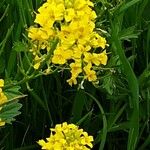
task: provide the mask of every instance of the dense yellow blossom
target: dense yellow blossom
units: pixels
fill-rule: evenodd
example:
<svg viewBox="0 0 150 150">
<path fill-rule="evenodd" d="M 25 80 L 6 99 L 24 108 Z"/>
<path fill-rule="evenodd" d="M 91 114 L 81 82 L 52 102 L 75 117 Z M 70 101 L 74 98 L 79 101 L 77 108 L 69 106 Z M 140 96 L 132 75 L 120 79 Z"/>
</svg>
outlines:
<svg viewBox="0 0 150 150">
<path fill-rule="evenodd" d="M 42 148 L 42 149 L 49 150 L 90 150 L 93 146 L 92 141 L 93 143 L 93 137 L 88 135 L 88 133 L 83 131 L 83 129 L 79 129 L 78 126 L 77 126 L 73 124 L 68 124 L 65 122 L 61 124 L 57 124 L 54 129 L 53 127 L 51 130 L 51 134 L 49 138 L 46 138 L 46 141 L 42 140 L 39 140 L 38 143 Z"/>
<path fill-rule="evenodd" d="M 0 79 L 0 88 L 4 86 L 4 80 L 2 79 Z"/>
<path fill-rule="evenodd" d="M 33 66 L 35 69 L 39 69 L 41 64 L 45 61 L 48 68 L 55 68 L 50 65 L 57 67 L 57 65 L 65 66 L 65 67 L 69 68 L 71 73 L 71 77 L 67 81 L 70 85 L 77 84 L 79 75 L 84 79 L 82 80 L 87 80 L 94 83 L 97 79 L 97 73 L 94 66 L 98 67 L 107 64 L 108 57 L 105 49 L 107 45 L 106 39 L 100 35 L 95 31 L 95 20 L 97 16 L 93 9 L 94 3 L 89 0 L 48 0 L 39 8 L 34 21 L 36 26 L 31 26 L 28 30 L 28 36 L 31 40 L 32 46 L 30 51 L 33 53 L 34 58 L 34 62 Z M 58 42 L 55 49 L 51 53 L 52 44 L 57 38 Z M 44 54 L 40 51 L 43 50 Z M 47 73 L 47 68 L 45 68 L 45 69 Z M 90 68 L 88 67 L 90 63 Z"/>
<path fill-rule="evenodd" d="M 49 28 L 53 27 L 54 22 L 57 21 L 61 21 L 63 19 L 64 13 L 65 8 L 63 3 L 56 3 L 56 1 L 52 1 L 51 3 L 49 2 L 43 4 L 43 6 L 38 9 L 38 13 L 39 12 L 36 16 L 36 18 L 34 22 L 37 23 L 43 27 L 45 27 L 45 25 L 48 29 Z"/>
<path fill-rule="evenodd" d="M 5 104 L 3 103 L 7 102 L 7 98 L 3 91 L 2 92 L 2 88 L 4 85 L 4 80 L 2 79 L 0 79 L 0 105 Z"/>
<path fill-rule="evenodd" d="M 72 58 L 72 51 L 67 49 L 68 50 L 63 49 L 63 47 L 59 47 L 55 49 L 57 50 L 54 51 L 54 55 L 52 59 L 52 62 L 55 64 L 64 64 L 68 61 L 67 60 Z"/>
<path fill-rule="evenodd" d="M 2 90 L 3 86 L 4 88 L 4 80 L 2 79 L 0 79 L 0 106 L 5 103 L 7 102 L 7 98 L 3 91 Z M 0 118 L 0 126 L 4 126 L 5 125 L 5 121 Z M 3 107 L 0 107 L 0 112 L 2 108 Z"/>
<path fill-rule="evenodd" d="M 0 119 L 0 127 L 5 125 L 5 121 L 2 121 L 1 117 Z"/>
</svg>

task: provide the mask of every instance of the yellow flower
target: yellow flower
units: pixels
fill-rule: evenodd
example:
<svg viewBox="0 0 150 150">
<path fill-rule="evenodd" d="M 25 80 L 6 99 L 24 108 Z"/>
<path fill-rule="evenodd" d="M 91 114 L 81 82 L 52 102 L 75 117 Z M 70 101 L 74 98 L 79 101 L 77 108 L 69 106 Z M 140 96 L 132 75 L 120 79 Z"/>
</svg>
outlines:
<svg viewBox="0 0 150 150">
<path fill-rule="evenodd" d="M 84 8 L 84 7 L 87 3 L 86 4 L 86 0 L 74 0 L 73 3 L 74 7 L 73 5 L 74 9 L 78 10 Z"/>
<path fill-rule="evenodd" d="M 106 39 L 100 36 L 99 36 L 97 40 L 98 44 L 98 46 L 104 49 L 105 48 L 107 44 L 106 43 Z"/>
<path fill-rule="evenodd" d="M 79 62 L 71 63 L 70 65 L 72 77 L 69 79 L 67 81 L 70 86 L 78 84 L 77 83 L 77 79 L 76 79 L 78 75 L 82 72 L 81 64 L 80 60 Z"/>
<path fill-rule="evenodd" d="M 39 69 L 41 61 L 41 59 L 37 54 L 34 59 L 34 63 L 35 63 L 33 67 L 35 68 L 33 69 L 37 69 L 35 70 Z"/>
<path fill-rule="evenodd" d="M 78 11 L 77 10 L 77 15 L 79 16 L 76 16 L 77 18 L 80 17 L 78 18 L 84 17 L 88 18 L 88 20 L 93 22 L 93 24 L 97 16 L 95 11 L 93 10 L 88 6 L 84 7 L 82 10 Z"/>
<path fill-rule="evenodd" d="M 97 66 L 101 65 L 100 64 L 99 54 L 95 53 L 92 54 L 93 59 L 92 57 L 92 63 L 96 65 Z"/>
<path fill-rule="evenodd" d="M 92 48 L 88 45 L 86 46 L 79 44 L 78 45 L 73 47 L 72 50 L 73 48 L 73 56 L 72 60 L 73 58 L 76 62 L 80 62 L 81 64 L 83 57 L 82 59 L 83 54 L 91 49 Z"/>
<path fill-rule="evenodd" d="M 96 53 L 92 53 L 92 54 L 88 52 L 84 53 L 84 59 L 83 59 L 85 62 L 95 64 L 97 66 L 99 66 L 101 64 L 106 65 L 107 63 L 108 57 L 106 51 L 107 50 L 103 51 L 103 52 L 98 54 Z"/>
<path fill-rule="evenodd" d="M 84 61 L 88 63 L 92 63 L 96 65 L 96 66 L 100 65 L 100 62 L 99 55 L 95 53 L 92 54 L 87 52 L 85 53 L 84 54 Z"/>
<path fill-rule="evenodd" d="M 107 50 L 103 51 L 103 52 L 99 54 L 100 63 L 104 65 L 108 64 L 107 63 L 108 57 L 106 51 Z"/>
<path fill-rule="evenodd" d="M 67 22 L 68 22 L 72 21 L 75 16 L 75 10 L 73 8 L 69 8 L 65 10 L 65 13 L 64 17 L 66 21 Z"/>
<path fill-rule="evenodd" d="M 94 7 L 93 1 L 92 3 L 90 0 L 86 0 L 88 5 L 88 6 L 93 7 Z"/>
<path fill-rule="evenodd" d="M 47 0 L 47 2 L 51 4 L 53 2 L 55 2 L 57 4 L 64 4 L 64 0 Z"/>
<path fill-rule="evenodd" d="M 6 95 L 2 92 L 0 92 L 0 105 L 1 105 L 7 102 L 7 98 Z"/>
<path fill-rule="evenodd" d="M 77 81 L 76 76 L 72 76 L 71 78 L 67 80 L 67 81 L 70 86 L 78 84 L 77 83 Z"/>
<path fill-rule="evenodd" d="M 73 7 L 73 1 L 71 0 L 65 0 L 64 3 L 65 7 L 68 8 Z"/>
<path fill-rule="evenodd" d="M 52 63 L 57 64 L 65 64 L 66 63 L 68 59 L 72 58 L 72 51 L 70 50 L 64 50 L 63 47 L 59 47 L 54 51 L 54 55 L 52 59 Z"/>
<path fill-rule="evenodd" d="M 57 21 L 61 20 L 63 19 L 65 7 L 64 6 L 62 3 L 59 4 L 54 1 L 51 2 L 53 3 L 48 3 L 48 2 L 43 4 L 38 11 L 40 12 L 36 15 L 36 18 L 34 22 L 39 24 L 43 27 L 47 27 L 49 28 L 53 27 L 54 22 Z"/>
<path fill-rule="evenodd" d="M 2 79 L 0 79 L 0 105 L 1 105 L 7 102 L 7 98 L 3 91 L 2 92 L 2 88 L 4 85 L 4 80 Z"/>
<path fill-rule="evenodd" d="M 84 19 L 83 17 L 81 22 L 81 20 L 77 21 L 72 21 L 69 26 L 70 29 L 72 34 L 74 35 L 75 39 L 77 44 L 85 45 L 90 39 L 91 38 L 90 36 L 92 32 L 92 31 L 94 28 L 93 24 L 94 26 L 94 24 L 89 22 L 88 18 L 87 18 L 84 16 L 83 15 Z"/>
<path fill-rule="evenodd" d="M 4 126 L 5 124 L 5 122 L 1 120 L 3 119 L 0 118 L 0 126 Z"/>
<path fill-rule="evenodd" d="M 84 138 L 82 138 L 81 143 L 85 145 L 86 143 L 91 149 L 93 146 L 91 142 L 93 141 L 93 136 L 88 136 L 88 133 L 87 132 L 83 132 Z"/>
<path fill-rule="evenodd" d="M 91 70 L 92 66 L 90 62 L 88 65 L 83 68 L 83 70 L 84 70 L 86 75 L 85 76 L 86 79 L 88 79 L 88 81 L 92 82 L 97 80 L 96 72 L 93 70 Z"/>
<path fill-rule="evenodd" d="M 62 25 L 61 27 L 61 31 L 58 32 L 58 37 L 60 40 L 61 45 L 65 48 L 67 49 L 68 47 L 68 49 L 72 47 L 70 46 L 74 46 L 72 45 L 74 44 L 76 39 L 75 38 L 74 34 L 73 33 L 72 34 L 73 30 L 70 26 Z"/>
<path fill-rule="evenodd" d="M 0 88 L 4 86 L 4 80 L 2 79 L 0 79 Z"/>
<path fill-rule="evenodd" d="M 38 28 L 31 26 L 28 30 L 29 34 L 28 32 L 28 37 L 32 39 L 33 40 L 48 40 L 51 34 L 52 36 L 53 34 L 52 30 L 49 31 L 43 29 L 45 28 Z"/>
<path fill-rule="evenodd" d="M 88 70 L 90 71 L 86 72 L 86 77 L 88 80 L 88 81 L 92 82 L 97 80 L 96 72 L 93 70 Z"/>
<path fill-rule="evenodd" d="M 38 143 L 41 147 L 42 145 L 42 149 L 49 150 L 55 150 L 53 149 L 60 150 L 89 150 L 93 147 L 92 143 L 93 141 L 93 137 L 88 135 L 88 133 L 83 131 L 83 129 L 79 129 L 78 126 L 77 126 L 73 124 L 67 124 L 65 121 L 64 123 L 56 125 L 55 128 L 51 129 L 51 133 L 50 137 L 46 139 L 46 141 L 43 140 L 39 140 Z"/>
<path fill-rule="evenodd" d="M 101 47 L 103 49 L 107 46 L 106 39 L 102 37 L 98 34 L 97 33 L 93 33 L 93 37 L 91 41 L 90 40 L 91 46 L 96 47 L 94 48 Z"/>
<path fill-rule="evenodd" d="M 70 64 L 71 72 L 73 76 L 77 75 L 82 72 L 81 65 L 81 63 L 79 62 L 74 62 L 76 63 L 72 63 Z"/>
</svg>

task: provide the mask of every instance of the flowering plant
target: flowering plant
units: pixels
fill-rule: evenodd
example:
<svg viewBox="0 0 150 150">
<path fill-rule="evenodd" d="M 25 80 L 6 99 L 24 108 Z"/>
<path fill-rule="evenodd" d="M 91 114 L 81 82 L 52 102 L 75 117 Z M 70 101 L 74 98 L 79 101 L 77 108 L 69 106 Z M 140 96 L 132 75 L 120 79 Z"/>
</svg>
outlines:
<svg viewBox="0 0 150 150">
<path fill-rule="evenodd" d="M 51 130 L 51 134 L 50 137 L 46 139 L 46 143 L 44 140 L 40 140 L 39 139 L 38 144 L 42 146 L 42 149 L 49 150 L 83 150 L 88 150 L 92 148 L 93 147 L 92 142 L 93 142 L 93 138 L 92 136 L 88 136 L 88 133 L 83 131 L 83 129 L 79 129 L 78 126 L 77 126 L 73 124 L 68 124 L 65 122 L 61 124 L 57 124 L 54 129 L 53 127 Z"/>
<path fill-rule="evenodd" d="M 71 73 L 71 77 L 67 81 L 70 85 L 77 84 L 77 78 L 82 78 L 82 81 L 87 80 L 91 82 L 97 82 L 97 76 L 98 72 L 102 66 L 107 64 L 107 59 L 108 59 L 107 55 L 106 50 L 104 50 L 107 45 L 105 38 L 98 34 L 95 29 L 95 20 L 97 16 L 93 9 L 94 5 L 90 0 L 47 0 L 38 10 L 38 12 L 34 21 L 35 25 L 30 27 L 28 30 L 28 36 L 31 41 L 31 47 L 30 51 L 31 51 L 34 57 L 34 63 L 33 65 L 34 69 L 41 69 L 45 68 L 43 72 L 47 74 L 52 73 L 54 69 L 69 69 Z"/>
</svg>

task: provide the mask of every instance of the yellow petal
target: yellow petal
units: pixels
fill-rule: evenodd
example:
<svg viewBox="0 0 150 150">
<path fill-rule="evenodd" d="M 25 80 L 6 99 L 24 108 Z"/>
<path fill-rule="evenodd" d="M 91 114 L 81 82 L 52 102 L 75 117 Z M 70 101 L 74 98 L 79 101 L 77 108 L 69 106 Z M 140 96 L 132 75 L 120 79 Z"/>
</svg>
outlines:
<svg viewBox="0 0 150 150">
<path fill-rule="evenodd" d="M 0 79 L 0 87 L 3 87 L 4 85 L 4 80 L 2 79 Z"/>
<path fill-rule="evenodd" d="M 1 120 L 3 119 L 0 118 L 0 126 L 4 126 L 5 124 L 5 122 Z"/>
</svg>

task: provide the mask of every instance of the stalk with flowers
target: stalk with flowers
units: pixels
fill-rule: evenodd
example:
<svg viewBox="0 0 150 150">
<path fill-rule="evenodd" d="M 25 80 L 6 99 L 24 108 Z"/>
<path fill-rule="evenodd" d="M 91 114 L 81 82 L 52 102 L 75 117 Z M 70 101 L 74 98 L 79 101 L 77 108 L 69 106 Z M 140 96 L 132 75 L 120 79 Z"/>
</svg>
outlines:
<svg viewBox="0 0 150 150">
<path fill-rule="evenodd" d="M 94 5 L 92 1 L 86 0 L 80 0 L 82 1 L 76 0 L 71 1 L 65 0 L 48 0 L 39 8 L 34 21 L 35 24 L 28 29 L 28 36 L 31 41 L 31 47 L 30 51 L 31 51 L 34 57 L 34 63 L 33 65 L 34 69 L 38 69 L 42 71 L 47 74 L 52 73 L 54 69 L 60 70 L 65 68 L 70 70 L 70 79 L 67 80 L 70 86 L 74 85 L 85 80 L 96 83 L 98 81 L 97 77 L 97 73 L 100 69 L 102 67 L 107 64 L 107 58 L 108 60 L 107 54 L 105 49 L 108 44 L 107 43 L 104 37 L 103 37 L 96 32 L 95 25 L 95 20 L 97 16 L 94 10 L 92 9 Z M 78 82 L 78 77 L 80 79 Z"/>
</svg>

